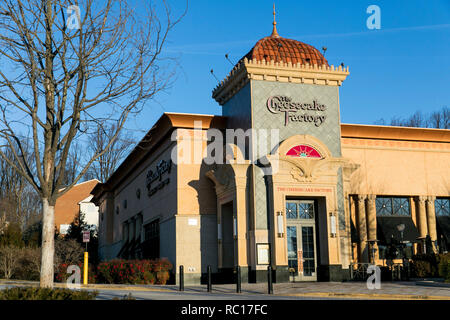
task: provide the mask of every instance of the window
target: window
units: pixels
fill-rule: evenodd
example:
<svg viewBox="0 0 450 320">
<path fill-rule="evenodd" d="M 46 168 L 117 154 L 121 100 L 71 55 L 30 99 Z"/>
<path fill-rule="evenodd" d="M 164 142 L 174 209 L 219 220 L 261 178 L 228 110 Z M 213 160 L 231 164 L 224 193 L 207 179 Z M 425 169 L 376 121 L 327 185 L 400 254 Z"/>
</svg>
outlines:
<svg viewBox="0 0 450 320">
<path fill-rule="evenodd" d="M 301 201 L 287 201 L 286 204 L 286 218 L 289 219 L 314 219 L 314 201 L 310 201 L 305 200 Z"/>
<path fill-rule="evenodd" d="M 298 157 L 305 158 L 315 158 L 319 159 L 322 158 L 322 157 L 318 151 L 312 147 L 307 145 L 299 145 L 290 149 L 286 154 L 288 156 Z"/>
<path fill-rule="evenodd" d="M 288 264 L 289 268 L 293 268 L 295 270 L 295 274 L 297 274 L 298 268 L 297 244 L 297 227 L 295 226 L 287 226 L 287 234 L 288 256 Z"/>
<path fill-rule="evenodd" d="M 295 203 L 287 202 L 286 207 L 286 215 L 287 219 L 297 219 L 297 204 Z"/>
<path fill-rule="evenodd" d="M 402 246 L 409 243 L 415 243 L 419 235 L 417 228 L 412 219 L 411 214 L 410 202 L 411 198 L 407 197 L 396 197 L 376 196 L 376 214 L 377 236 L 380 258 L 389 259 L 399 258 L 399 254 L 405 254 L 405 250 Z"/>
<path fill-rule="evenodd" d="M 403 197 L 376 197 L 376 212 L 377 216 L 411 216 L 409 198 Z"/>
<path fill-rule="evenodd" d="M 60 234 L 62 235 L 66 235 L 68 233 L 70 226 L 70 224 L 61 224 L 60 227 Z"/>
<path fill-rule="evenodd" d="M 314 207 L 313 203 L 304 203 L 304 202 L 298 204 L 299 216 L 300 219 L 313 219 L 314 217 Z"/>
<path fill-rule="evenodd" d="M 450 198 L 437 198 L 435 201 L 435 208 L 437 228 L 438 243 L 438 248 L 440 253 L 447 253 L 450 246 Z"/>
<path fill-rule="evenodd" d="M 307 226 L 302 228 L 302 240 L 303 256 L 303 260 L 304 276 L 312 276 L 315 271 L 315 261 L 314 246 L 314 242 L 313 227 Z"/>
<path fill-rule="evenodd" d="M 436 216 L 446 216 L 450 217 L 450 198 L 437 198 L 435 201 L 435 210 Z"/>
<path fill-rule="evenodd" d="M 143 246 L 143 255 L 145 259 L 152 259 L 159 258 L 160 236 L 159 220 L 156 220 L 144 226 L 144 234 L 145 240 Z"/>
</svg>

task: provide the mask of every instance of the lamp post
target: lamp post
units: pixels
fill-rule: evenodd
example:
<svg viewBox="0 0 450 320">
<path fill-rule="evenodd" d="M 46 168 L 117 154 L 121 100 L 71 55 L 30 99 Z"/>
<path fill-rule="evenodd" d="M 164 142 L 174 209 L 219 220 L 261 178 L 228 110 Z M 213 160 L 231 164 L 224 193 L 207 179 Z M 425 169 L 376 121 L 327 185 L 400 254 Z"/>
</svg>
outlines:
<svg viewBox="0 0 450 320">
<path fill-rule="evenodd" d="M 401 243 L 403 243 L 403 232 L 405 229 L 405 224 L 398 224 L 397 226 L 397 230 L 400 232 L 401 236 Z"/>
<path fill-rule="evenodd" d="M 378 243 L 378 240 L 374 239 L 370 240 L 368 240 L 369 246 L 370 246 L 371 254 L 371 262 L 374 266 L 375 264 L 375 256 L 376 252 L 375 245 L 377 241 Z"/>
<path fill-rule="evenodd" d="M 403 239 L 403 233 L 405 229 L 405 224 L 399 224 L 397 225 L 397 229 L 400 233 L 401 237 L 400 245 L 400 249 L 402 260 L 402 264 L 403 268 L 407 267 L 409 265 L 406 261 L 404 250 L 405 243 Z"/>
</svg>

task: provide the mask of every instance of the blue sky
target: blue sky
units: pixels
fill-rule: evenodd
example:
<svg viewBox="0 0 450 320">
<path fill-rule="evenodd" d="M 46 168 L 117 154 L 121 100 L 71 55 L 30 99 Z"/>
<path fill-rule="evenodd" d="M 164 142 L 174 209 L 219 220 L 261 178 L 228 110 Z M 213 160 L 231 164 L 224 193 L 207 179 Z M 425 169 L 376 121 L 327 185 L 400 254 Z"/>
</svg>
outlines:
<svg viewBox="0 0 450 320">
<path fill-rule="evenodd" d="M 426 113 L 450 106 L 450 0 L 446 0 L 328 1 L 297 1 L 277 0 L 276 4 L 278 33 L 283 37 L 294 39 L 310 44 L 318 48 L 327 47 L 326 58 L 330 64 L 338 65 L 342 62 L 350 68 L 350 74 L 340 90 L 341 121 L 345 123 L 373 124 L 379 118 L 405 117 L 419 110 Z M 211 93 L 217 82 L 210 73 L 211 68 L 219 79 L 224 78 L 233 66 L 223 56 L 228 53 L 232 61 L 236 62 L 251 49 L 260 38 L 270 35 L 272 28 L 272 0 L 249 1 L 236 0 L 220 1 L 190 0 L 187 14 L 171 34 L 165 49 L 165 54 L 178 59 L 177 79 L 171 89 L 157 97 L 157 101 L 149 103 L 137 119 L 131 120 L 128 127 L 135 129 L 140 138 L 164 112 L 178 112 L 212 114 L 221 114 L 221 107 L 211 98 Z M 373 3 L 381 8 L 381 30 L 369 30 L 365 24 L 369 15 L 365 10 Z M 179 13 L 184 9 L 185 1 L 177 0 L 170 2 L 174 12 Z"/>
</svg>

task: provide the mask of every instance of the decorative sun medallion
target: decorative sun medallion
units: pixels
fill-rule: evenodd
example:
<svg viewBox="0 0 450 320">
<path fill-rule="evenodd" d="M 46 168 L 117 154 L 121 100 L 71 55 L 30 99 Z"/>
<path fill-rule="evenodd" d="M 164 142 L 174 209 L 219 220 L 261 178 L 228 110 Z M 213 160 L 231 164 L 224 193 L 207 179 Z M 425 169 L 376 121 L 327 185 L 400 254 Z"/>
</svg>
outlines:
<svg viewBox="0 0 450 320">
<path fill-rule="evenodd" d="M 318 151 L 312 147 L 307 145 L 297 145 L 289 150 L 286 154 L 288 156 L 298 157 L 307 158 L 322 158 L 322 157 Z"/>
</svg>

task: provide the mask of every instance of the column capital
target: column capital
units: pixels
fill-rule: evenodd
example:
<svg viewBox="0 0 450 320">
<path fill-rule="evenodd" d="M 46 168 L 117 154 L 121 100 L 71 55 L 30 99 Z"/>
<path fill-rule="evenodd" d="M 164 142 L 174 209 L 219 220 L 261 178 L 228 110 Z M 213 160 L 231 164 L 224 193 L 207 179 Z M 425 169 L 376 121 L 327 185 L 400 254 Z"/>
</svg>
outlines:
<svg viewBox="0 0 450 320">
<path fill-rule="evenodd" d="M 428 203 L 429 202 L 435 203 L 434 202 L 436 199 L 436 197 L 434 196 L 428 196 L 427 199 Z"/>
<path fill-rule="evenodd" d="M 420 204 L 424 204 L 427 199 L 427 197 L 425 196 L 417 196 L 416 199 L 416 201 L 420 203 Z"/>
<path fill-rule="evenodd" d="M 376 199 L 376 195 L 374 194 L 371 194 L 367 195 L 368 202 L 369 201 L 375 201 Z"/>
<path fill-rule="evenodd" d="M 364 195 L 358 194 L 357 196 L 357 200 L 358 202 L 362 202 L 365 201 L 365 200 L 367 196 L 368 195 Z"/>
</svg>

